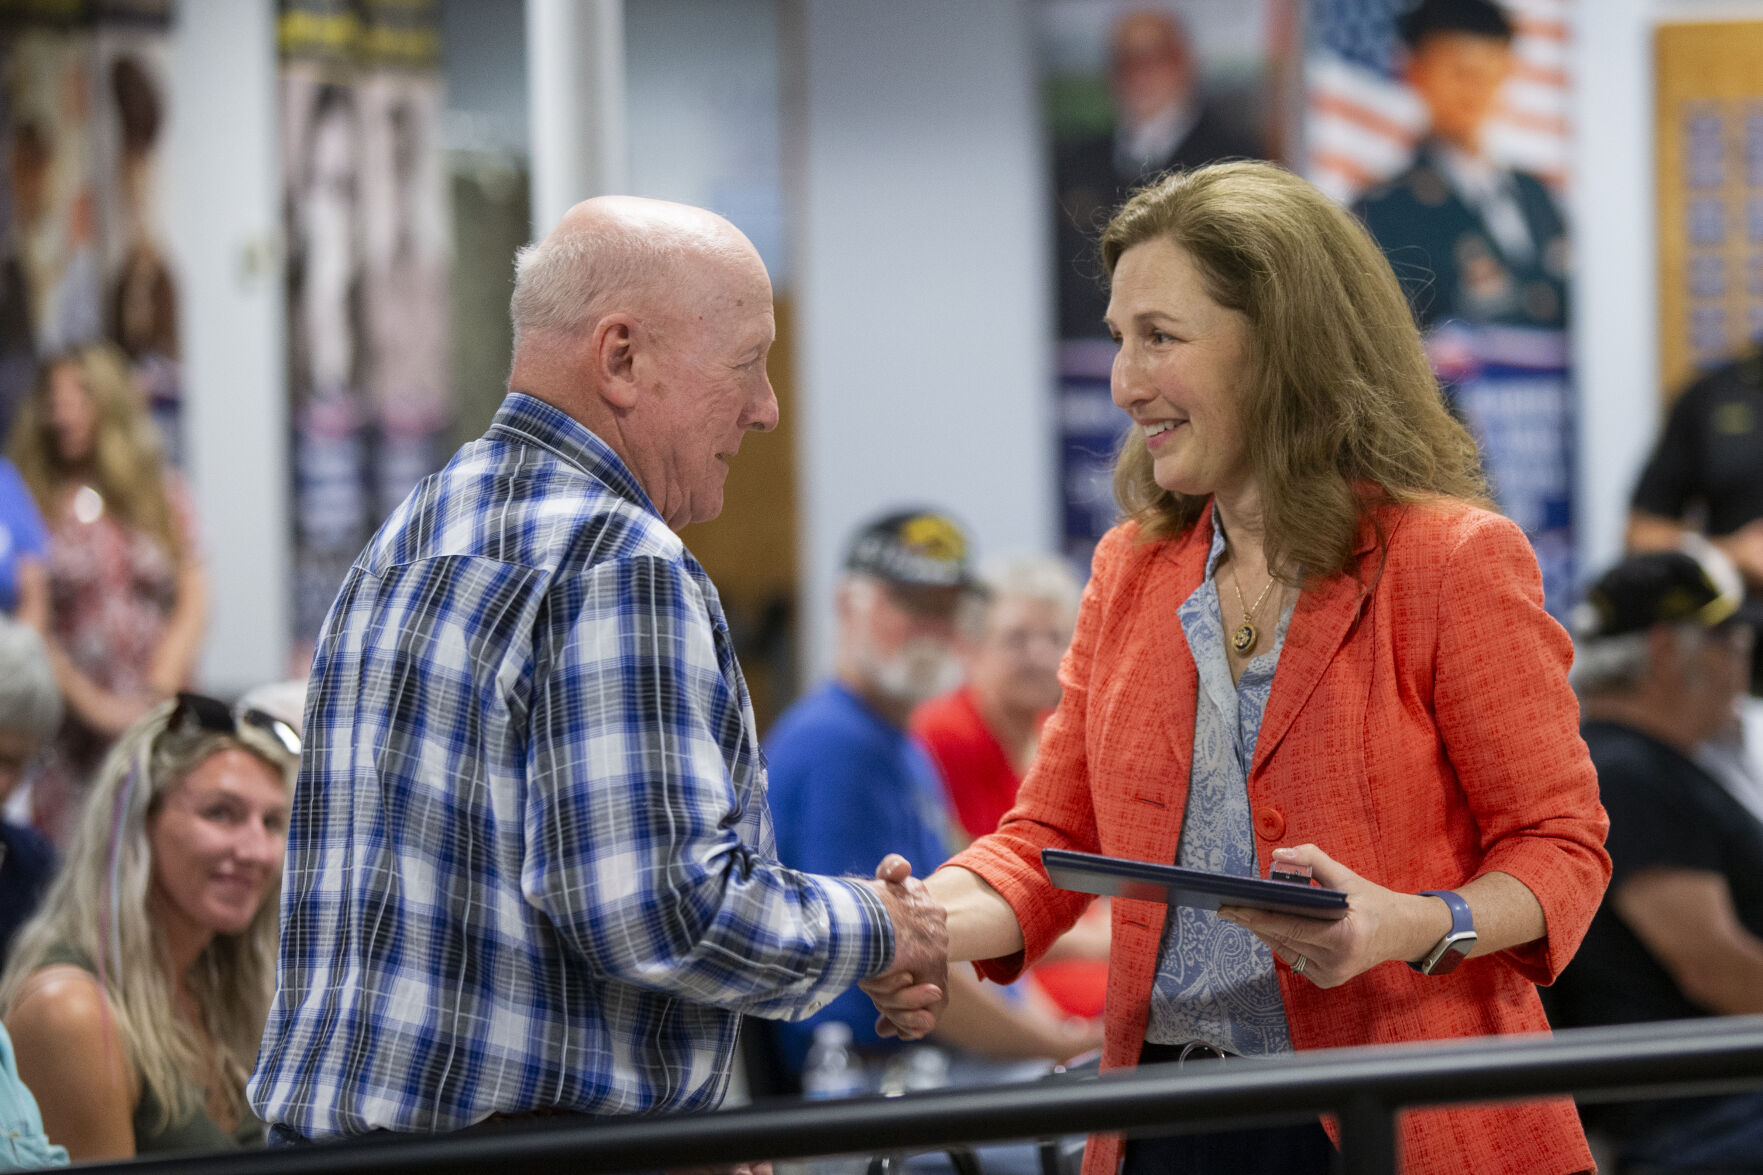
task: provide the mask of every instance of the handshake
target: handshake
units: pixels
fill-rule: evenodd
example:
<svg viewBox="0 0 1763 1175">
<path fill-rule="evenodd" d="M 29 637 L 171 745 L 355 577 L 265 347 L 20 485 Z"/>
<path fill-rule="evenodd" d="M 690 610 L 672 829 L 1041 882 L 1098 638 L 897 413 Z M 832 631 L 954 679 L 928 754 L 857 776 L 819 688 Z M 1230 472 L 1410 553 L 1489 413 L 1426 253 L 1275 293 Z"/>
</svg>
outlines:
<svg viewBox="0 0 1763 1175">
<path fill-rule="evenodd" d="M 857 985 L 873 1000 L 879 1013 L 876 1027 L 880 1036 L 916 1040 L 931 1032 L 948 1001 L 949 944 L 946 910 L 930 893 L 924 881 L 911 876 L 911 865 L 898 854 L 889 854 L 878 864 L 874 881 L 867 882 L 883 901 L 895 931 L 895 951 L 887 970 Z"/>
</svg>

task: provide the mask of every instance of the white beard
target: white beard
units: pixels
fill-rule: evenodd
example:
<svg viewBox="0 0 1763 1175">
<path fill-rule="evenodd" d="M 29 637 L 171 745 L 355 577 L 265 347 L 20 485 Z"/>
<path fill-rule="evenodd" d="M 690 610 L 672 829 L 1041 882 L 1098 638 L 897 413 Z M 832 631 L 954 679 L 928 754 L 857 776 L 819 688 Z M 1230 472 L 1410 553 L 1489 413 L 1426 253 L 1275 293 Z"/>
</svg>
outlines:
<svg viewBox="0 0 1763 1175">
<path fill-rule="evenodd" d="M 961 682 L 962 668 L 954 653 L 944 642 L 928 638 L 920 638 L 908 642 L 890 656 L 878 657 L 868 650 L 863 658 L 865 672 L 878 693 L 893 701 L 914 706 L 957 687 Z"/>
</svg>

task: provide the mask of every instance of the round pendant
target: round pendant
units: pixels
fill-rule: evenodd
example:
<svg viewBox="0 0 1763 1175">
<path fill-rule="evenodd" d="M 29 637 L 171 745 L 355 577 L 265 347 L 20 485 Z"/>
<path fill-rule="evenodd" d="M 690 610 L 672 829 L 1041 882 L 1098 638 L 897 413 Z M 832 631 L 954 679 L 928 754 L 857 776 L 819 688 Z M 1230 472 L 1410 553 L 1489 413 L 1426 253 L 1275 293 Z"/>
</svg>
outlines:
<svg viewBox="0 0 1763 1175">
<path fill-rule="evenodd" d="M 1245 621 L 1233 631 L 1231 639 L 1232 647 L 1240 654 L 1245 654 L 1252 650 L 1256 643 L 1258 636 L 1256 628 L 1249 621 Z"/>
</svg>

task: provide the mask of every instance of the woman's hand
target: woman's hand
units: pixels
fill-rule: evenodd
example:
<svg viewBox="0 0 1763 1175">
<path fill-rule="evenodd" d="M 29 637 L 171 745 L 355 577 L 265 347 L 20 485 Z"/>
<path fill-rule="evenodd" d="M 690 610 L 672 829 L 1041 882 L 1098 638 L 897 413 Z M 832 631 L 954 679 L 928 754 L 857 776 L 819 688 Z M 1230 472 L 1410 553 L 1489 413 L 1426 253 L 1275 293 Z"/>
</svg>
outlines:
<svg viewBox="0 0 1763 1175">
<path fill-rule="evenodd" d="M 1247 928 L 1271 948 L 1275 956 L 1318 987 L 1338 987 L 1386 960 L 1418 960 L 1450 930 L 1450 911 L 1440 899 L 1393 891 L 1364 879 L 1311 844 L 1273 850 L 1275 860 L 1308 865 L 1317 884 L 1347 893 L 1349 912 L 1344 918 L 1332 921 L 1240 907 L 1220 908 L 1219 916 Z"/>
<path fill-rule="evenodd" d="M 948 940 L 946 911 L 930 897 L 923 882 L 912 879 L 910 863 L 898 853 L 889 853 L 879 862 L 872 885 L 886 908 L 895 928 L 896 952 L 886 971 L 857 984 L 878 1007 L 877 1035 L 915 1041 L 931 1031 L 948 1002 L 949 984 Z"/>
</svg>

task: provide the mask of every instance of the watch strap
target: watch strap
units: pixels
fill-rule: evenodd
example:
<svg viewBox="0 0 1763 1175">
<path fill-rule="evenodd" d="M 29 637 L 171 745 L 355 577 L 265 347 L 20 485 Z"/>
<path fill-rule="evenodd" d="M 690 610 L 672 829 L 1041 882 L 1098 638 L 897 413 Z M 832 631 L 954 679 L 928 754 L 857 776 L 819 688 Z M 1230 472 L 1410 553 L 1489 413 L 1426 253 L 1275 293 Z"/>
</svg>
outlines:
<svg viewBox="0 0 1763 1175">
<path fill-rule="evenodd" d="M 1421 962 L 1408 964 L 1415 970 L 1425 974 L 1445 974 L 1456 967 L 1477 942 L 1471 907 L 1459 893 L 1448 890 L 1422 890 L 1420 896 L 1436 897 L 1444 901 L 1451 913 L 1452 923 L 1448 932 Z"/>
</svg>

